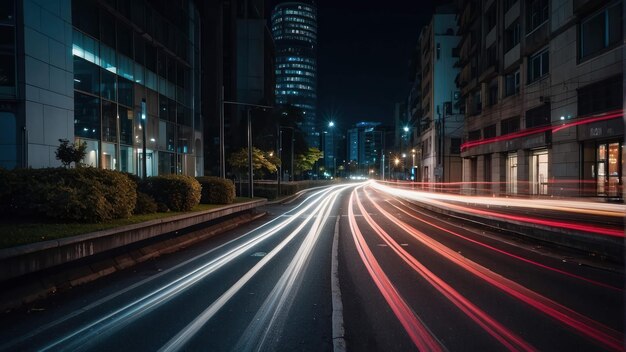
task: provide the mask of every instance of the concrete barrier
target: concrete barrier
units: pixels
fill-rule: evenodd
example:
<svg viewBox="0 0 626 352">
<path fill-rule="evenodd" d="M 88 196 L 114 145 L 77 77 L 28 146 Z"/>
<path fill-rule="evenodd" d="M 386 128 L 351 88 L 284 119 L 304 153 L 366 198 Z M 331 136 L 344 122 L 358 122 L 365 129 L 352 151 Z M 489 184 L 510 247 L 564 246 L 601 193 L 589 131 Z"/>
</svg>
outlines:
<svg viewBox="0 0 626 352">
<path fill-rule="evenodd" d="M 0 250 L 0 282 L 94 255 L 166 234 L 175 232 L 220 218 L 250 211 L 265 204 L 267 200 L 263 199 L 242 203 L 229 205 L 221 208 L 198 212 L 183 214 L 136 224 L 119 227 L 71 237 L 19 246 Z"/>
</svg>

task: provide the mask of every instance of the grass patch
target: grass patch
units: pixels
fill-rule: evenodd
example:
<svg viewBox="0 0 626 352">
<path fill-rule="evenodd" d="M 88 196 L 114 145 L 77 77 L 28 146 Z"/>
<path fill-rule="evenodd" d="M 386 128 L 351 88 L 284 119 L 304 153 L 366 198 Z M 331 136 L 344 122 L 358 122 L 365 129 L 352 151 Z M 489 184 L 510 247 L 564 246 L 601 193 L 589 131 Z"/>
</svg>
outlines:
<svg viewBox="0 0 626 352">
<path fill-rule="evenodd" d="M 37 222 L 26 220 L 12 223 L 8 223 L 3 219 L 0 223 L 0 248 L 7 248 L 32 243 L 69 237 L 87 233 L 109 229 L 173 216 L 183 214 L 204 211 L 224 207 L 224 205 L 204 204 L 199 204 L 188 212 L 174 212 L 134 215 L 129 218 L 112 220 L 100 223 L 59 223 Z M 235 199 L 235 203 L 243 203 L 251 200 L 249 198 L 239 197 Z"/>
</svg>

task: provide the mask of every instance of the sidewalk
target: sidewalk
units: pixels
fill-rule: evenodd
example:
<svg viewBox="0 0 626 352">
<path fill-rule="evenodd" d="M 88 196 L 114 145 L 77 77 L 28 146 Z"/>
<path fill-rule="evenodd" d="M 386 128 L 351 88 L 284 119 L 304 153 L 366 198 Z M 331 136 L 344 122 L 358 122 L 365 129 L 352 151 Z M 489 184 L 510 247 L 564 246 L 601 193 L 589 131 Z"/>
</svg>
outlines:
<svg viewBox="0 0 626 352">
<path fill-rule="evenodd" d="M 263 199 L 229 205 L 220 208 L 174 216 L 61 239 L 29 244 L 0 250 L 0 309 L 14 308 L 22 304 L 44 297 L 61 289 L 68 288 L 88 282 L 163 254 L 172 252 L 229 230 L 263 216 L 265 212 L 257 212 L 257 208 L 266 204 L 268 200 Z"/>
</svg>

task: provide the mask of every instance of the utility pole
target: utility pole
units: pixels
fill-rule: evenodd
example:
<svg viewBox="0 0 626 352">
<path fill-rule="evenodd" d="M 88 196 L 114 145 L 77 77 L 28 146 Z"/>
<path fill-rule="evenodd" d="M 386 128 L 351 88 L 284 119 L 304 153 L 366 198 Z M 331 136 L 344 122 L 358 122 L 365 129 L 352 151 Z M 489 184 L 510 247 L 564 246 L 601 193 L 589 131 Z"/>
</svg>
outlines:
<svg viewBox="0 0 626 352">
<path fill-rule="evenodd" d="M 147 160 L 146 141 L 147 135 L 146 128 L 147 130 L 146 124 L 147 126 L 146 119 L 147 119 L 146 112 L 146 101 L 144 97 L 141 102 L 141 111 L 142 133 L 142 178 L 146 180 L 147 174 Z"/>
<path fill-rule="evenodd" d="M 223 179 L 225 179 L 225 152 L 224 121 L 224 87 L 222 84 L 220 93 L 219 114 L 219 138 L 220 144 L 219 148 L 220 176 Z"/>
<path fill-rule="evenodd" d="M 248 193 L 250 198 L 254 198 L 253 187 L 253 172 L 252 149 L 252 138 L 251 113 L 251 109 L 252 108 L 248 107 L 247 112 L 247 122 L 248 144 L 248 169 L 249 173 L 248 178 Z"/>
</svg>

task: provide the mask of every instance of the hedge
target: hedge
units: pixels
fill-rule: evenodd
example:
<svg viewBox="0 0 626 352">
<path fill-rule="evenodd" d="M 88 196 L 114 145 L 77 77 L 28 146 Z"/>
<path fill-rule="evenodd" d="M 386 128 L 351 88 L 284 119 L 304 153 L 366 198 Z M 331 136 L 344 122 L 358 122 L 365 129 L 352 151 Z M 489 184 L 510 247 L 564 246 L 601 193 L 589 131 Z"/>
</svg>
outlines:
<svg viewBox="0 0 626 352">
<path fill-rule="evenodd" d="M 199 204 L 201 193 L 201 187 L 198 181 L 192 177 L 183 175 L 165 175 L 159 176 L 149 177 L 139 183 L 139 191 L 144 193 L 152 197 L 156 201 L 159 211 L 167 210 L 176 211 L 188 211 Z"/>
<path fill-rule="evenodd" d="M 235 185 L 231 180 L 208 176 L 196 178 L 202 187 L 200 203 L 205 204 L 230 204 L 234 202 L 235 198 Z"/>
<path fill-rule="evenodd" d="M 43 217 L 52 220 L 61 221 L 98 222 L 112 219 L 129 217 L 134 209 L 136 201 L 136 186 L 130 179 L 120 172 L 90 168 L 77 168 L 73 169 L 57 168 L 46 168 L 42 169 L 17 169 L 0 173 L 0 183 L 6 185 L 6 190 L 0 192 L 4 216 L 12 216 L 34 218 L 39 218 Z"/>
</svg>

